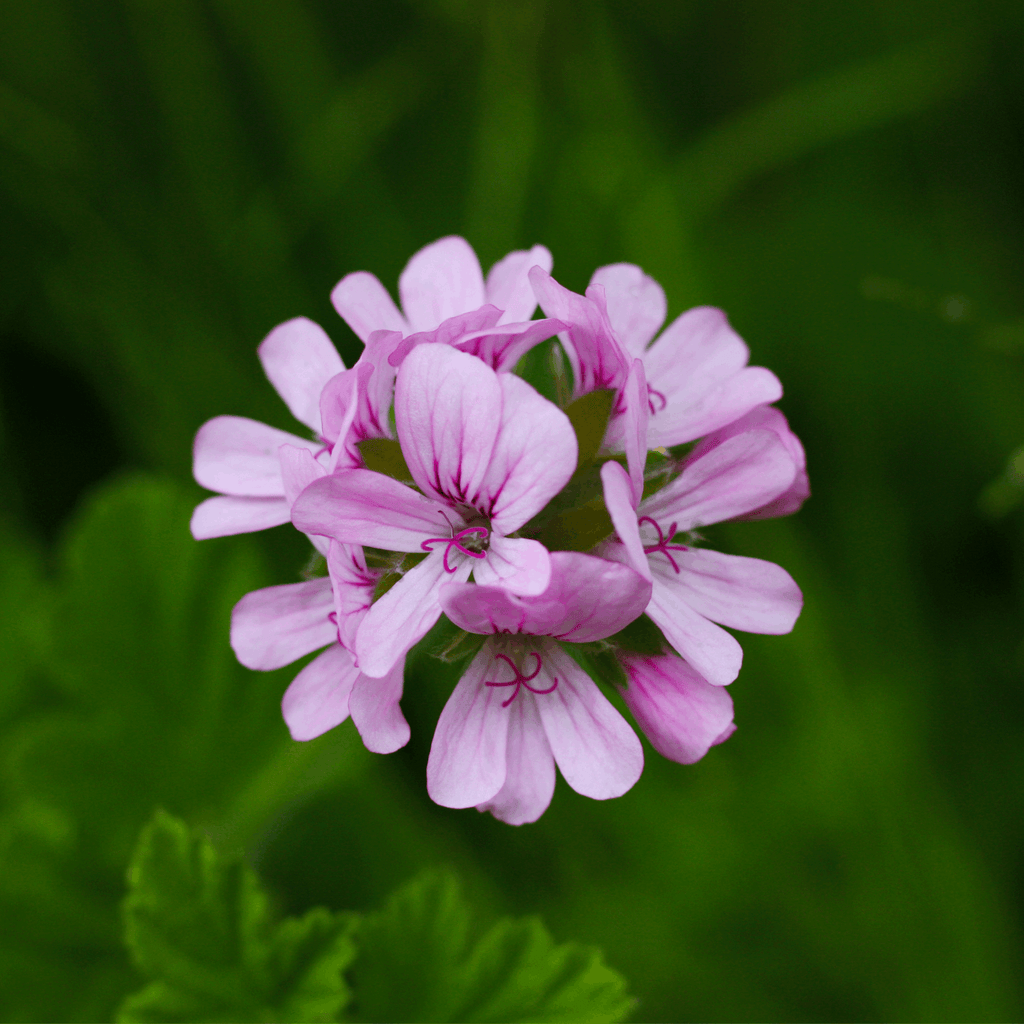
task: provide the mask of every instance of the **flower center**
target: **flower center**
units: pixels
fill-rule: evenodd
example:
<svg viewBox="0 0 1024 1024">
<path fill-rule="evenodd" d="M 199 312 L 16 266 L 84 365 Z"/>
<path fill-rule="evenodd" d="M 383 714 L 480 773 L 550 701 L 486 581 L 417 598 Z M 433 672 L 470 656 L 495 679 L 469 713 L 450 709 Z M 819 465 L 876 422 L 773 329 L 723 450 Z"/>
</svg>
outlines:
<svg viewBox="0 0 1024 1024">
<path fill-rule="evenodd" d="M 521 671 L 507 655 L 503 654 L 496 655 L 496 659 L 504 660 L 514 672 L 515 678 L 510 681 L 485 681 L 486 686 L 495 687 L 516 686 L 511 696 L 501 704 L 503 708 L 509 706 L 517 695 L 521 686 L 525 686 L 530 692 L 537 694 L 545 694 L 553 692 L 559 683 L 556 677 L 548 689 L 538 689 L 530 686 L 530 681 L 536 678 L 542 668 L 542 658 L 535 652 L 530 652 L 536 660 L 535 670 L 529 675 L 524 675 Z"/>
<path fill-rule="evenodd" d="M 449 565 L 449 556 L 453 547 L 463 554 L 479 560 L 486 558 L 490 540 L 490 532 L 489 527 L 479 524 L 469 526 L 456 533 L 449 520 L 451 535 L 447 538 L 429 538 L 421 543 L 421 548 L 428 552 L 433 550 L 432 545 L 441 543 L 446 544 L 443 560 L 446 573 L 455 573 L 457 566 Z M 441 510 L 442 515 L 447 519 L 447 515 Z"/>
<path fill-rule="evenodd" d="M 652 554 L 656 552 L 661 552 L 665 554 L 676 573 L 680 573 L 680 569 L 670 551 L 684 551 L 688 550 L 687 546 L 670 544 L 669 542 L 676 533 L 677 523 L 672 523 L 667 531 L 667 535 L 663 534 L 662 530 L 656 521 L 650 517 L 644 516 L 637 521 L 641 524 L 646 522 L 651 524 L 657 532 L 659 541 L 655 544 L 644 546 L 645 553 Z"/>
</svg>

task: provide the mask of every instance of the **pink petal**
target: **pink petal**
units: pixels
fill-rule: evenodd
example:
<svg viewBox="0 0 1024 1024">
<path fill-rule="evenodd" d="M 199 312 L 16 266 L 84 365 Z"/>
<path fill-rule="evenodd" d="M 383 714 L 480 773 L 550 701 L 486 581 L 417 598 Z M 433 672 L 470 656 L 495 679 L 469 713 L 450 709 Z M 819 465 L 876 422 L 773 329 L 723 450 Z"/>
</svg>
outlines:
<svg viewBox="0 0 1024 1024">
<path fill-rule="evenodd" d="M 501 534 L 512 533 L 539 512 L 568 482 L 576 467 L 578 451 L 576 436 L 568 417 L 552 403 L 538 394 L 527 382 L 510 373 L 494 377 L 500 388 L 500 405 L 491 411 L 491 416 L 501 420 L 495 441 L 477 488 L 467 487 L 464 493 L 473 506 L 491 517 L 493 530 Z"/>
<path fill-rule="evenodd" d="M 685 599 L 685 593 L 678 585 L 679 578 L 664 558 L 652 558 L 653 590 L 651 600 L 646 610 L 648 615 L 661 629 L 666 639 L 709 683 L 719 686 L 729 684 L 737 678 L 742 664 L 743 653 L 740 645 L 733 636 L 692 609 Z"/>
<path fill-rule="evenodd" d="M 494 652 L 489 644 L 485 644 L 454 689 L 439 718 L 433 739 L 427 765 L 427 790 L 432 799 L 442 806 L 457 808 L 471 807 L 488 801 L 498 793 L 505 780 L 509 711 L 501 706 L 506 696 L 502 688 L 485 686 L 495 669 Z"/>
<path fill-rule="evenodd" d="M 641 355 L 664 321 L 667 311 L 667 304 L 664 292 L 660 285 L 634 264 L 618 263 L 599 268 L 594 273 L 589 283 L 601 285 L 605 292 L 608 317 L 620 343 L 633 356 Z"/>
<path fill-rule="evenodd" d="M 732 699 L 724 687 L 711 685 L 680 658 L 672 656 L 649 657 L 633 654 L 620 654 L 629 684 L 623 695 L 624 700 L 640 727 L 656 750 L 669 759 L 685 764 L 698 762 L 711 747 L 731 734 L 734 729 Z"/>
<path fill-rule="evenodd" d="M 537 701 L 544 698 L 522 693 L 510 704 L 506 756 L 506 772 L 504 784 L 497 794 L 489 800 L 476 806 L 479 811 L 489 811 L 497 818 L 511 826 L 537 821 L 550 804 L 555 787 L 555 762 L 537 710 Z"/>
<path fill-rule="evenodd" d="M 728 627 L 756 633 L 783 634 L 791 631 L 801 610 L 803 601 L 800 589 L 786 571 L 773 563 L 759 559 L 730 555 L 700 548 L 672 553 L 681 570 L 676 585 L 681 596 L 694 610 L 705 617 Z"/>
<path fill-rule="evenodd" d="M 316 480 L 303 490 L 292 507 L 292 521 L 301 532 L 331 537 L 343 542 L 363 544 L 395 551 L 420 552 L 425 539 L 448 536 L 449 527 L 437 504 L 405 485 L 383 474 L 363 469 L 352 469 Z"/>
<path fill-rule="evenodd" d="M 399 278 L 399 292 L 403 310 L 413 332 L 432 330 L 452 316 L 479 308 L 485 303 L 484 281 L 477 257 L 467 242 L 459 236 L 448 236 L 423 248 L 412 257 Z"/>
<path fill-rule="evenodd" d="M 672 520 L 684 531 L 738 516 L 762 506 L 786 490 L 794 480 L 796 468 L 786 448 L 772 431 L 758 429 L 730 438 L 700 458 L 687 462 L 681 476 L 640 504 L 640 516 L 650 516 L 666 529 Z"/>
<path fill-rule="evenodd" d="M 257 498 L 218 496 L 208 499 L 197 506 L 191 519 L 190 527 L 193 537 L 198 540 L 257 531 L 280 525 L 290 520 L 290 509 L 286 498 Z"/>
<path fill-rule="evenodd" d="M 528 251 L 513 251 L 492 266 L 487 276 L 485 288 L 485 301 L 504 311 L 499 323 L 508 324 L 531 320 L 538 303 L 528 278 L 528 272 L 535 265 L 550 273 L 553 263 L 551 253 L 543 245 L 535 245 Z"/>
<path fill-rule="evenodd" d="M 326 556 L 330 578 L 334 593 L 335 609 L 338 621 L 338 638 L 347 649 L 354 650 L 356 632 L 372 602 L 378 575 L 368 571 L 362 547 L 331 540 Z"/>
<path fill-rule="evenodd" d="M 625 410 L 617 417 L 632 486 L 634 507 L 639 504 L 643 493 L 645 464 L 648 448 L 648 430 L 650 410 L 646 380 L 642 360 L 634 359 L 619 398 L 625 405 Z"/>
<path fill-rule="evenodd" d="M 534 625 L 537 620 L 539 599 L 526 600 L 499 586 L 485 586 L 475 583 L 442 583 L 439 592 L 439 601 L 444 612 L 452 622 L 461 628 L 478 634 L 507 633 L 515 634 L 532 632 L 526 625 Z M 564 610 L 559 606 L 542 613 L 554 621 L 558 620 Z"/>
<path fill-rule="evenodd" d="M 389 359 L 402 340 L 397 333 L 380 331 L 371 334 L 359 363 L 372 365 L 375 369 L 361 386 L 359 411 L 355 424 L 355 432 L 359 438 L 376 437 L 393 438 L 390 422 L 390 413 L 393 400 L 396 371 Z"/>
<path fill-rule="evenodd" d="M 349 699 L 349 708 L 353 721 L 367 749 L 373 752 L 384 754 L 392 753 L 405 745 L 410 737 L 410 729 L 399 706 L 403 691 L 404 658 L 400 658 L 383 678 L 372 678 L 360 673 L 356 681 Z"/>
<path fill-rule="evenodd" d="M 541 268 L 535 267 L 528 274 L 536 296 L 546 315 L 569 324 L 566 349 L 576 380 L 576 397 L 596 389 L 621 387 L 629 368 L 629 360 L 624 350 L 615 338 L 604 307 L 603 289 L 599 286 L 589 289 L 586 297 L 574 293 L 563 287 Z"/>
<path fill-rule="evenodd" d="M 258 355 L 268 378 L 295 417 L 319 435 L 321 431 L 319 402 L 322 389 L 329 379 L 346 368 L 333 344 L 320 326 L 302 316 L 277 326 L 264 340 L 258 348 Z"/>
<path fill-rule="evenodd" d="M 322 428 L 322 436 L 332 443 L 345 442 L 358 408 L 360 391 L 364 389 L 368 378 L 373 372 L 372 365 L 358 365 L 354 368 L 341 372 L 330 379 L 321 392 L 320 405 Z"/>
<path fill-rule="evenodd" d="M 412 568 L 388 591 L 374 603 L 363 620 L 356 635 L 356 652 L 360 667 L 366 675 L 379 678 L 387 674 L 400 657 L 427 633 L 440 616 L 439 590 L 445 578 L 460 583 L 469 577 L 473 560 L 464 557 L 453 573 L 445 573 L 443 550 L 436 550 L 422 562 Z"/>
<path fill-rule="evenodd" d="M 798 510 L 811 492 L 806 471 L 806 454 L 798 437 L 792 432 L 784 415 L 776 408 L 762 405 L 756 407 L 737 420 L 709 435 L 696 446 L 689 458 L 696 459 L 729 438 L 753 428 L 763 428 L 773 430 L 779 437 L 797 466 L 797 474 L 791 486 L 778 497 L 764 506 L 740 517 L 745 520 L 770 518 L 789 515 Z"/>
<path fill-rule="evenodd" d="M 298 674 L 286 691 L 282 700 L 282 713 L 293 739 L 299 741 L 311 740 L 332 729 L 347 718 L 350 692 L 359 674 L 350 653 L 335 643 L 315 659 Z"/>
<path fill-rule="evenodd" d="M 479 358 L 497 372 L 511 372 L 522 356 L 539 343 L 552 337 L 567 327 L 561 320 L 543 319 L 526 322 L 506 324 L 502 326 L 470 332 L 455 342 L 455 347 Z"/>
<path fill-rule="evenodd" d="M 642 745 L 628 724 L 604 696 L 596 685 L 570 657 L 553 643 L 544 646 L 544 668 L 534 684 L 540 690 L 557 676 L 558 684 L 553 692 L 535 697 L 546 735 L 558 767 L 569 785 L 578 793 L 596 799 L 606 799 L 620 796 L 631 788 L 639 778 L 643 768 Z"/>
<path fill-rule="evenodd" d="M 240 663 L 252 670 L 271 670 L 281 667 L 336 640 L 338 631 L 328 617 L 335 606 L 330 581 L 327 577 L 306 582 L 269 587 L 246 594 L 234 607 L 231 620 L 231 645 Z"/>
<path fill-rule="evenodd" d="M 492 533 L 486 559 L 474 561 L 473 572 L 475 583 L 487 586 L 499 586 L 519 595 L 535 595 L 543 593 L 549 585 L 551 572 L 550 559 L 547 549 L 537 541 L 523 538 L 509 538 Z"/>
<path fill-rule="evenodd" d="M 410 329 L 387 290 L 375 276 L 367 272 L 354 272 L 345 277 L 332 289 L 331 300 L 336 310 L 358 337 L 365 343 L 373 332 L 379 330 L 396 331 L 403 335 L 408 334 Z"/>
<path fill-rule="evenodd" d="M 247 418 L 231 416 L 219 416 L 205 423 L 198 432 L 194 444 L 193 472 L 198 483 L 207 488 L 225 494 L 248 497 L 281 497 L 284 493 L 277 451 L 283 443 L 316 452 L 322 449 L 321 445 Z"/>
<path fill-rule="evenodd" d="M 488 470 L 502 416 L 502 391 L 498 375 L 476 358 L 446 346 L 428 345 L 413 350 L 404 360 L 397 377 L 395 395 L 396 424 L 404 456 L 415 481 L 422 491 L 456 503 L 467 501 L 478 492 Z"/>
<path fill-rule="evenodd" d="M 623 561 L 647 579 L 651 578 L 648 560 L 640 535 L 635 507 L 633 486 L 625 469 L 618 462 L 610 461 L 602 465 L 601 474 L 605 504 L 627 556 Z"/>
<path fill-rule="evenodd" d="M 313 453 L 308 448 L 298 448 L 288 444 L 283 444 L 278 453 L 281 476 L 287 501 L 292 504 L 306 487 L 315 480 L 327 475 L 327 470 L 313 457 Z"/>
</svg>

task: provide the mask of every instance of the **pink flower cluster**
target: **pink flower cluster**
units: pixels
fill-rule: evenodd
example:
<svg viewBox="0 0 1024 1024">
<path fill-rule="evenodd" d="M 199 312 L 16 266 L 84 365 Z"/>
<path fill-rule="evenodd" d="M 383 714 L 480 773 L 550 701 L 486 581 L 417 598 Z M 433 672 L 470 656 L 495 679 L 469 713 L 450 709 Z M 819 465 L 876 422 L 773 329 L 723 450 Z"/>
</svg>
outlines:
<svg viewBox="0 0 1024 1024">
<path fill-rule="evenodd" d="M 552 800 L 556 766 L 575 791 L 600 800 L 620 796 L 640 778 L 644 756 L 638 736 L 587 671 L 618 683 L 625 706 L 657 751 L 678 762 L 693 763 L 734 731 L 732 702 L 724 687 L 738 676 L 743 652 L 729 629 L 782 634 L 792 629 L 803 599 L 791 576 L 772 563 L 702 548 L 698 529 L 721 521 L 790 515 L 809 494 L 803 448 L 773 403 L 783 390 L 769 370 L 747 366 L 749 350 L 718 309 L 692 308 L 656 336 L 667 315 L 663 289 L 633 264 L 598 268 L 584 296 L 565 289 L 551 277 L 552 255 L 541 246 L 508 254 L 485 276 L 466 241 L 449 236 L 414 254 L 399 279 L 400 310 L 374 275 L 351 273 L 332 292 L 333 305 L 366 346 L 349 370 L 322 329 L 302 317 L 280 325 L 260 344 L 259 357 L 272 384 L 311 436 L 296 436 L 239 416 L 217 416 L 197 432 L 194 467 L 197 482 L 219 494 L 196 507 L 191 530 L 199 540 L 294 522 L 324 557 L 326 576 L 249 593 L 234 609 L 230 642 L 243 665 L 269 671 L 325 647 L 295 678 L 282 699 L 285 720 L 295 740 L 315 738 L 350 716 L 369 750 L 388 754 L 408 742 L 410 731 L 400 707 L 406 656 L 444 615 L 470 661 L 438 720 L 427 767 L 428 791 L 437 804 L 477 808 L 513 824 L 535 821 Z"/>
</svg>

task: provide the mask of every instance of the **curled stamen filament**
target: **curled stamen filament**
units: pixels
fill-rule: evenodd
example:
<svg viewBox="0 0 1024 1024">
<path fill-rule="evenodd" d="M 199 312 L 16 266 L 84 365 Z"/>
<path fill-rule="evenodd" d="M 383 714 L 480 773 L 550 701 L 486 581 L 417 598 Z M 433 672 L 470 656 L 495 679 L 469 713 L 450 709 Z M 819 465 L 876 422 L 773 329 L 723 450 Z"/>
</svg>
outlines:
<svg viewBox="0 0 1024 1024">
<path fill-rule="evenodd" d="M 663 393 L 653 388 L 648 383 L 647 387 L 648 391 L 648 403 L 650 412 L 652 415 L 665 409 L 667 405 L 667 399 Z M 660 405 L 655 406 L 655 397 L 660 401 Z"/>
<path fill-rule="evenodd" d="M 537 694 L 545 694 L 553 692 L 559 683 L 556 677 L 551 686 L 545 689 L 534 688 L 528 684 L 536 678 L 542 666 L 542 658 L 535 652 L 530 652 L 536 660 L 535 670 L 529 675 L 523 675 L 522 671 L 514 664 L 510 657 L 504 654 L 496 654 L 496 659 L 504 660 L 514 672 L 515 678 L 508 682 L 485 681 L 485 686 L 496 687 L 515 686 L 515 689 L 510 697 L 501 704 L 503 708 L 511 704 L 519 692 L 520 686 L 524 686 L 531 692 Z"/>
<path fill-rule="evenodd" d="M 665 554 L 676 573 L 680 573 L 680 568 L 669 551 L 685 551 L 689 549 L 684 545 L 673 545 L 668 543 L 676 533 L 677 523 L 671 523 L 667 535 L 663 534 L 662 530 L 656 521 L 649 516 L 639 517 L 638 524 L 649 523 L 654 527 L 658 535 L 658 544 L 644 546 L 645 553 L 651 554 L 659 551 Z"/>
<path fill-rule="evenodd" d="M 448 560 L 450 551 L 453 546 L 463 554 L 476 559 L 483 559 L 487 557 L 486 551 L 473 551 L 466 548 L 460 541 L 472 535 L 481 535 L 484 541 L 490 533 L 486 526 L 472 526 L 464 529 L 449 538 L 431 538 L 421 542 L 421 548 L 428 552 L 432 550 L 431 545 L 444 542 L 447 546 L 443 555 L 444 568 L 447 573 L 454 573 L 457 567 L 450 566 Z"/>
</svg>

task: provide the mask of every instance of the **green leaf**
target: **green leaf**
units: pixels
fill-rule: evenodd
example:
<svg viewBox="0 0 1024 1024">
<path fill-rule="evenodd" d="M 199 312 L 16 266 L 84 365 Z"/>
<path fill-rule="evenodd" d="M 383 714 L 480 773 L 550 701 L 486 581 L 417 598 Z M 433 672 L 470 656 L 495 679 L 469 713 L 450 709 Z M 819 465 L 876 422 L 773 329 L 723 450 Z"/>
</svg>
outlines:
<svg viewBox="0 0 1024 1024">
<path fill-rule="evenodd" d="M 366 468 L 386 475 L 403 482 L 410 482 L 414 479 L 407 465 L 399 441 L 383 438 L 374 438 L 358 442 L 358 447 Z"/>
<path fill-rule="evenodd" d="M 118 1019 L 123 1022 L 264 1020 L 269 1021 L 334 1021 L 350 997 L 343 975 L 354 955 L 352 915 L 331 913 L 321 908 L 278 922 L 253 871 L 240 859 L 223 859 L 208 840 L 192 835 L 185 824 L 160 810 L 144 830 L 129 871 L 129 894 L 124 902 L 126 941 L 139 969 L 154 981 L 124 1001 Z"/>
<path fill-rule="evenodd" d="M 577 467 L 577 473 L 588 467 L 598 455 L 611 413 L 615 394 L 612 390 L 603 389 L 590 392 L 571 403 L 565 410 L 576 434 L 579 449 Z"/>
<path fill-rule="evenodd" d="M 426 872 L 398 891 L 381 911 L 364 919 L 358 931 L 359 954 L 350 973 L 354 994 L 354 1012 L 356 1021 L 393 1020 L 483 1022 L 554 1021 L 621 1021 L 632 1005 L 622 976 L 605 965 L 598 950 L 573 944 L 556 945 L 539 919 L 502 919 L 475 944 L 469 943 L 470 925 L 468 909 L 453 876 L 442 872 Z"/>
</svg>

